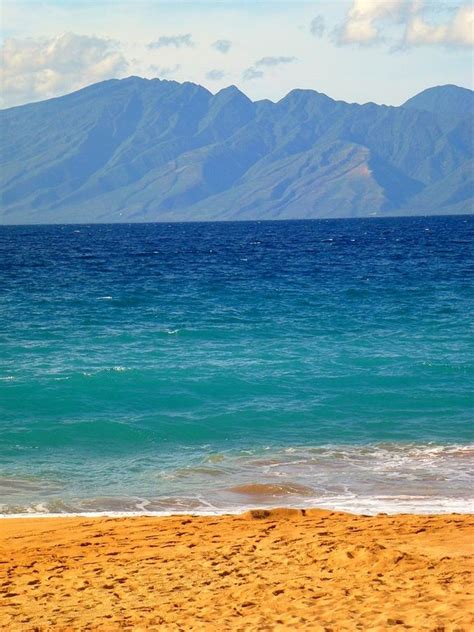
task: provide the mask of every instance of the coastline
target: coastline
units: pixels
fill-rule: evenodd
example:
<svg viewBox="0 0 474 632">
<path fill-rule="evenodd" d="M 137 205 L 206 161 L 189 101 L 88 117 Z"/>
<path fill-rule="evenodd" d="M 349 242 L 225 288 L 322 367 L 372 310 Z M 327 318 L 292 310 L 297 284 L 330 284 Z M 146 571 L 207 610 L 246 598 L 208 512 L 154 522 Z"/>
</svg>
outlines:
<svg viewBox="0 0 474 632">
<path fill-rule="evenodd" d="M 412 505 L 408 510 L 402 505 L 395 509 L 393 504 L 390 508 L 374 504 L 372 508 L 361 507 L 357 509 L 311 503 L 307 505 L 299 504 L 279 504 L 275 503 L 255 505 L 254 504 L 233 506 L 225 508 L 199 509 L 185 509 L 181 510 L 167 509 L 156 511 L 138 510 L 134 511 L 126 510 L 70 511 L 64 512 L 31 511 L 16 513 L 0 513 L 0 524 L 5 520 L 53 520 L 90 518 L 97 519 L 124 519 L 147 518 L 159 519 L 177 517 L 210 518 L 218 518 L 243 515 L 255 511 L 293 510 L 309 512 L 316 511 L 366 517 L 410 515 L 414 517 L 441 516 L 474 516 L 474 502 L 470 499 L 464 499 L 456 502 L 451 499 L 446 499 L 446 505 L 440 505 L 432 502 L 414 512 Z"/>
<path fill-rule="evenodd" d="M 45 475 L 37 471 L 34 460 L 23 464 L 18 472 L 6 470 L 6 476 L 0 476 L 0 517 L 88 515 L 92 516 L 113 515 L 118 517 L 138 515 L 158 516 L 184 514 L 213 515 L 241 513 L 256 508 L 286 507 L 315 508 L 359 514 L 397 513 L 420 514 L 474 513 L 474 501 L 470 471 L 474 448 L 472 442 L 451 444 L 402 442 L 390 443 L 362 443 L 353 444 L 297 445 L 268 446 L 240 451 L 235 449 L 219 450 L 213 445 L 184 451 L 178 459 L 168 456 L 162 464 L 158 455 L 117 460 L 97 458 L 82 459 L 80 464 L 87 463 L 89 468 L 87 473 L 73 463 L 71 471 L 64 471 L 64 454 L 52 452 L 55 456 L 54 474 Z"/>
<path fill-rule="evenodd" d="M 316 509 L 284 509 L 253 510 L 242 514 L 147 516 L 10 517 L 0 522 L 0 596 L 3 606 L 0 616 L 0 628 L 16 630 L 125 630 L 181 629 L 190 630 L 372 630 L 401 629 L 467 631 L 471 622 L 469 597 L 474 519 L 472 514 L 419 515 L 407 514 L 366 516 Z"/>
</svg>

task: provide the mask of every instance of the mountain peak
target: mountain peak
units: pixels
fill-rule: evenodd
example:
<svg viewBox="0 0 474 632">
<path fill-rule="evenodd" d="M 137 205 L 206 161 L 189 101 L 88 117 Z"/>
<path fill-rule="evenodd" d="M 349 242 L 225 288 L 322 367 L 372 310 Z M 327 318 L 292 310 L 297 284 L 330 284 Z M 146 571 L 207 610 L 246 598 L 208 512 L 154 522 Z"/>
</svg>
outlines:
<svg viewBox="0 0 474 632">
<path fill-rule="evenodd" d="M 474 92 L 469 89 L 457 86 L 453 84 L 446 84 L 448 85 L 437 86 L 426 89 L 406 101 L 401 107 L 428 111 L 437 114 L 445 114 L 465 117 L 471 115 L 474 111 Z"/>
<path fill-rule="evenodd" d="M 214 95 L 214 98 L 220 100 L 228 100 L 236 98 L 247 101 L 251 101 L 238 87 L 234 85 L 230 85 L 222 89 Z"/>
<path fill-rule="evenodd" d="M 328 97 L 324 94 L 312 89 L 294 88 L 287 93 L 280 101 L 287 99 L 309 99 L 321 97 L 328 99 L 331 97 Z"/>
<path fill-rule="evenodd" d="M 297 111 L 303 110 L 308 111 L 315 110 L 313 111 L 324 112 L 333 106 L 336 102 L 326 95 L 313 90 L 298 89 L 294 89 L 276 103 L 277 107 L 282 108 L 286 110 Z"/>
<path fill-rule="evenodd" d="M 228 94 L 236 93 L 243 94 L 235 84 L 233 84 L 221 89 L 217 94 L 223 94 L 230 93 Z"/>
</svg>

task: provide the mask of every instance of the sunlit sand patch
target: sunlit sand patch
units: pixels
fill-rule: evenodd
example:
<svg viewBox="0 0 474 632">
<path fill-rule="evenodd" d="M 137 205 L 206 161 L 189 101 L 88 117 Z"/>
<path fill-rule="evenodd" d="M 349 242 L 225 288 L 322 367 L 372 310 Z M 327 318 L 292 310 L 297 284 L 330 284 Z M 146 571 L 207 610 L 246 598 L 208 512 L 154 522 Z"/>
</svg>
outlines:
<svg viewBox="0 0 474 632">
<path fill-rule="evenodd" d="M 472 516 L 362 516 L 319 510 L 286 508 L 274 509 L 260 508 L 238 515 L 204 517 L 189 515 L 164 517 L 19 519 L 4 520 L 0 534 L 0 630 L 149 630 L 224 631 L 299 630 L 311 632 L 406 629 L 424 631 L 468 632 L 471 628 L 470 573 L 474 525 Z"/>
</svg>

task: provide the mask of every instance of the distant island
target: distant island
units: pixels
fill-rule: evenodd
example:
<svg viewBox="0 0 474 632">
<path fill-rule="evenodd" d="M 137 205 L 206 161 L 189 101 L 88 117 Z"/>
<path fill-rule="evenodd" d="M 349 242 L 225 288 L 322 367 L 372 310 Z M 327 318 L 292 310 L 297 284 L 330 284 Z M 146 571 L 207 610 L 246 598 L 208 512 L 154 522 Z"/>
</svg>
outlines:
<svg viewBox="0 0 474 632">
<path fill-rule="evenodd" d="M 266 100 L 253 102 L 233 85 L 215 94 L 196 84 L 134 77 L 98 83 L 62 97 L 0 111 L 1 201 L 0 224 L 248 220 L 474 213 L 473 140 L 473 91 L 452 85 L 429 88 L 397 108 L 369 103 L 362 105 L 337 101 L 316 91 L 295 89 L 277 103 Z"/>
</svg>

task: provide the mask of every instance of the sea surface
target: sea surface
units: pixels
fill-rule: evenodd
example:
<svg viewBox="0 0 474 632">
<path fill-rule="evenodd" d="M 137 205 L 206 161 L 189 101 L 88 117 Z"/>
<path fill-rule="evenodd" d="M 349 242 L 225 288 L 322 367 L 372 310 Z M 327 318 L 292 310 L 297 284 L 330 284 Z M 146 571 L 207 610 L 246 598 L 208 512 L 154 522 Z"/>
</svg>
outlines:
<svg viewBox="0 0 474 632">
<path fill-rule="evenodd" d="M 471 467 L 474 454 L 474 216 L 271 222 L 0 227 L 0 514 L 135 512 L 232 512 L 255 506 L 325 507 L 364 513 L 473 511 Z"/>
</svg>

